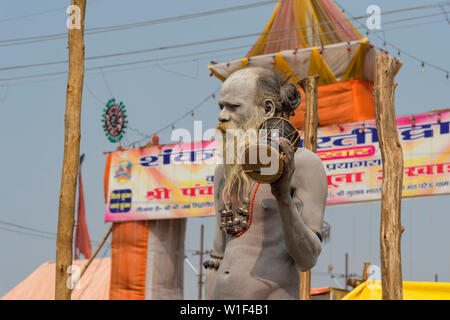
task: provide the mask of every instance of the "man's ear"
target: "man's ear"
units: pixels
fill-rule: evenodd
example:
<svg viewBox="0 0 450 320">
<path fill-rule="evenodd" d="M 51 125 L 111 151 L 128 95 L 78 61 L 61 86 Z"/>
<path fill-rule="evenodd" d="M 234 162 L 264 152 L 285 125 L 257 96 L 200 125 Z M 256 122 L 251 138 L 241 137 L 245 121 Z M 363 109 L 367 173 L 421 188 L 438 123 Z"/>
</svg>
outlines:
<svg viewBox="0 0 450 320">
<path fill-rule="evenodd" d="M 267 98 L 264 102 L 264 115 L 267 119 L 268 118 L 275 116 L 275 105 L 272 100 L 268 99 Z"/>
</svg>

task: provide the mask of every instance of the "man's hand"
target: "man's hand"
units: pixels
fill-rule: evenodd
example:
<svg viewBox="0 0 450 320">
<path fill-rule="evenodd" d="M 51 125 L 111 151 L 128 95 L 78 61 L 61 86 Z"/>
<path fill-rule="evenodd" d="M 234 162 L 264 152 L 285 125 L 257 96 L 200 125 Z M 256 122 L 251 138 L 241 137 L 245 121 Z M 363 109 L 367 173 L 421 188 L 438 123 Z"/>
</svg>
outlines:
<svg viewBox="0 0 450 320">
<path fill-rule="evenodd" d="M 292 178 L 295 170 L 294 154 L 294 150 L 290 146 L 289 140 L 283 137 L 280 137 L 279 142 L 280 150 L 284 156 L 284 169 L 282 174 L 279 179 L 271 184 L 271 191 L 274 196 L 277 200 L 287 199 L 290 195 L 291 185 Z"/>
</svg>

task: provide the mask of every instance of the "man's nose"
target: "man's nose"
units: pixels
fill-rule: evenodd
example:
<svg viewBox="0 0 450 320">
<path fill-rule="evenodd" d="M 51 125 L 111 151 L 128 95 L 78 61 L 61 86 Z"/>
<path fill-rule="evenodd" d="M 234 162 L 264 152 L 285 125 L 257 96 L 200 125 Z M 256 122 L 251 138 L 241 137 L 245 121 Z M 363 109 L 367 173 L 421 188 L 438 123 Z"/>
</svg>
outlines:
<svg viewBox="0 0 450 320">
<path fill-rule="evenodd" d="M 227 112 L 225 108 L 223 109 L 222 109 L 220 113 L 218 118 L 219 122 L 226 122 L 230 121 L 230 116 L 229 112 Z"/>
</svg>

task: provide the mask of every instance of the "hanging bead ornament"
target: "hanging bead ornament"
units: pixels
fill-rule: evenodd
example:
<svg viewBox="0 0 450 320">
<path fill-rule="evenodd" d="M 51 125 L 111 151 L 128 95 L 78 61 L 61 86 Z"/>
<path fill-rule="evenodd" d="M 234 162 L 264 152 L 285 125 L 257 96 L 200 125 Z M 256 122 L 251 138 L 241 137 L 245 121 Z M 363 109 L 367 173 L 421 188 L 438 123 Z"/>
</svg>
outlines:
<svg viewBox="0 0 450 320">
<path fill-rule="evenodd" d="M 125 107 L 121 101 L 119 104 L 115 102 L 115 99 L 110 99 L 107 103 L 102 116 L 103 127 L 105 134 L 110 142 L 115 143 L 120 141 L 123 137 L 128 122 Z"/>
<path fill-rule="evenodd" d="M 425 65 L 423 61 L 421 64 L 421 72 L 424 73 L 425 69 L 424 70 L 424 65 Z"/>
<path fill-rule="evenodd" d="M 220 226 L 222 230 L 234 236 L 238 236 L 247 230 L 250 224 L 251 218 L 251 214 L 253 207 L 253 201 L 257 190 L 259 186 L 259 183 L 257 183 L 253 195 L 251 202 L 250 200 L 250 196 L 253 189 L 255 185 L 255 182 L 251 187 L 249 191 L 248 197 L 244 198 L 241 206 L 234 213 L 232 209 L 232 204 L 230 200 L 230 196 L 228 193 L 225 203 L 225 207 L 221 210 L 219 212 L 221 216 L 221 224 Z"/>
</svg>

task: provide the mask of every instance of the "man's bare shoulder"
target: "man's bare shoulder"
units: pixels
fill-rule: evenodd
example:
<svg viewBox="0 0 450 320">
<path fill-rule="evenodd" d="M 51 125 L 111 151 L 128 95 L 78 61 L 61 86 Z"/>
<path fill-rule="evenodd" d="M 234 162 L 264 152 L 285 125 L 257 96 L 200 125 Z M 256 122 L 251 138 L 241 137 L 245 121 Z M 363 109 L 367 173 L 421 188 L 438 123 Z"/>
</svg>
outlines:
<svg viewBox="0 0 450 320">
<path fill-rule="evenodd" d="M 312 184 L 312 180 L 319 182 L 320 187 L 328 186 L 327 185 L 325 168 L 321 159 L 318 155 L 311 151 L 305 148 L 300 148 L 295 152 L 294 159 L 295 163 L 295 167 L 294 176 L 296 180 L 305 181 Z"/>
<path fill-rule="evenodd" d="M 294 156 L 295 166 L 297 170 L 297 168 L 304 169 L 310 167 L 322 168 L 323 170 L 323 164 L 321 158 L 315 153 L 305 148 L 298 148 L 295 153 Z"/>
</svg>

